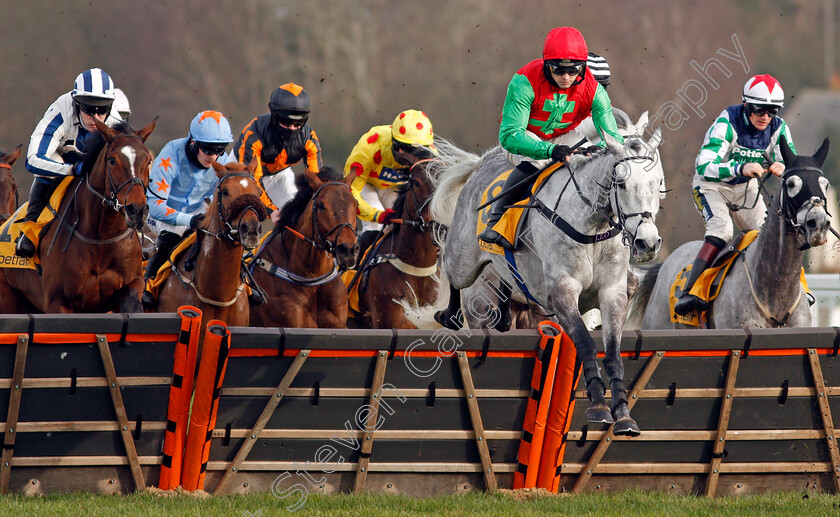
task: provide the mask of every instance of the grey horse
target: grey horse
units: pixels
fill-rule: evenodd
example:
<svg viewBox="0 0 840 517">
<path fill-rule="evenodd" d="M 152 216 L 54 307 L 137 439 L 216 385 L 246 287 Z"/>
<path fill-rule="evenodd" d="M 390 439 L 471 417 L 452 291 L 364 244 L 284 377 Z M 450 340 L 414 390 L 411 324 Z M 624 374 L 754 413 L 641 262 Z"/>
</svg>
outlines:
<svg viewBox="0 0 840 517">
<path fill-rule="evenodd" d="M 460 291 L 462 306 L 467 306 L 470 310 L 463 310 L 463 315 L 469 328 L 475 329 L 482 328 L 494 329 L 502 332 L 515 328 L 536 328 L 540 321 L 554 319 L 547 311 L 526 298 L 520 290 L 516 290 L 501 280 L 499 275 L 491 265 L 483 270 L 480 280 Z M 648 121 L 648 113 L 644 112 L 635 125 L 624 110 L 613 107 L 613 112 L 619 132 L 624 137 L 644 134 Z M 600 135 L 590 116 L 582 122 L 576 129 L 592 143 L 597 143 L 601 141 Z M 629 274 L 628 299 L 632 299 L 633 289 L 637 283 L 636 276 Z"/>
<path fill-rule="evenodd" d="M 637 436 L 640 432 L 627 407 L 623 364 L 619 352 L 620 337 L 627 310 L 627 270 L 631 250 L 638 261 L 653 260 L 662 242 L 655 224 L 664 176 L 657 149 L 661 141 L 661 132 L 658 128 L 648 142 L 640 136 L 627 138 L 624 146 L 610 136 L 606 138 L 607 149 L 589 156 L 570 156 L 567 165 L 548 178 L 536 197 L 536 208 L 528 214 L 519 249 L 513 253 L 519 274 L 532 300 L 553 313 L 574 342 L 583 368 L 590 405 L 586 412 L 589 422 L 614 423 L 614 434 Z M 507 285 L 517 285 L 505 258 L 482 250 L 476 236 L 478 217 L 477 208 L 481 194 L 496 177 L 511 166 L 500 146 L 492 149 L 480 158 L 448 144 L 438 146 L 444 163 L 431 204 L 431 212 L 434 219 L 448 226 L 443 262 L 451 287 L 450 306 L 435 319 L 450 328 L 459 328 L 461 324 L 460 290 L 473 284 L 490 262 Z M 604 366 L 611 383 L 612 409 L 606 402 L 604 385 L 596 358 L 597 348 L 582 320 L 579 307 L 588 309 L 599 305 L 603 316 Z"/>
<path fill-rule="evenodd" d="M 808 304 L 803 298 L 800 276 L 804 249 L 826 243 L 830 222 L 825 204 L 828 182 L 820 169 L 827 155 L 829 143 L 827 138 L 813 156 L 796 156 L 783 138 L 781 146 L 782 156 L 787 167 L 769 208 L 767 218 L 759 236 L 733 264 L 708 315 L 708 328 L 794 327 L 811 326 L 811 316 Z M 644 274 L 637 294 L 633 301 L 626 328 L 664 329 L 669 328 L 693 328 L 670 321 L 669 290 L 677 275 L 696 255 L 703 241 L 692 241 L 679 247 L 661 264 L 650 267 Z"/>
</svg>

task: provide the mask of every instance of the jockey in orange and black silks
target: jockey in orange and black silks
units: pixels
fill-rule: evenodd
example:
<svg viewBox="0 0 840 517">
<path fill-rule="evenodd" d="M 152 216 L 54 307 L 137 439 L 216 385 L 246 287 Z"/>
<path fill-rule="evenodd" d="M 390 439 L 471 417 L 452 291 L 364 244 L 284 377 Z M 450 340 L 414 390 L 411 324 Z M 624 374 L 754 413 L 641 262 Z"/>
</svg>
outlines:
<svg viewBox="0 0 840 517">
<path fill-rule="evenodd" d="M 509 189 L 552 161 L 564 161 L 572 151 L 570 147 L 584 136 L 575 130 L 582 121 L 591 115 L 596 129 L 603 136 L 606 132 L 622 143 L 607 92 L 595 79 L 586 66 L 588 52 L 585 40 L 577 28 L 561 27 L 550 31 L 544 42 L 543 57 L 532 61 L 520 68 L 510 81 L 502 113 L 499 137 L 502 148 L 509 153 L 508 157 L 515 168 L 510 174 L 502 190 L 508 190 L 494 202 L 485 230 L 479 237 L 486 242 L 509 247 L 509 243 L 491 227 L 501 218 L 505 208 L 530 185 L 522 185 L 514 189 Z"/>
</svg>

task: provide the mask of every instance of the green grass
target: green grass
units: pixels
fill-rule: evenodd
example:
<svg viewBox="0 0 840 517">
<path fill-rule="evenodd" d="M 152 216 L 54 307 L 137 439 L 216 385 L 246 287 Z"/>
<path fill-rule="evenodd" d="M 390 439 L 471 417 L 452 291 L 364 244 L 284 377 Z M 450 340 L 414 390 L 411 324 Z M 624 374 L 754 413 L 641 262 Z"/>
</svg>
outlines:
<svg viewBox="0 0 840 517">
<path fill-rule="evenodd" d="M 136 516 L 185 516 L 266 517 L 279 515 L 314 516 L 348 515 L 369 517 L 428 516 L 516 516 L 531 517 L 543 515 L 597 516 L 618 515 L 624 517 L 672 516 L 683 517 L 714 515 L 738 517 L 751 516 L 840 516 L 840 496 L 800 492 L 778 493 L 747 497 L 711 499 L 642 492 L 626 492 L 615 494 L 593 494 L 557 497 L 542 497 L 519 500 L 500 494 L 477 493 L 424 499 L 390 495 L 311 495 L 301 509 L 293 513 L 283 507 L 291 501 L 277 499 L 268 493 L 243 496 L 223 496 L 200 499 L 188 497 L 164 498 L 147 494 L 123 496 L 99 496 L 87 494 L 54 495 L 30 498 L 20 495 L 0 496 L 0 514 L 4 517 L 62 516 L 75 517 Z"/>
</svg>

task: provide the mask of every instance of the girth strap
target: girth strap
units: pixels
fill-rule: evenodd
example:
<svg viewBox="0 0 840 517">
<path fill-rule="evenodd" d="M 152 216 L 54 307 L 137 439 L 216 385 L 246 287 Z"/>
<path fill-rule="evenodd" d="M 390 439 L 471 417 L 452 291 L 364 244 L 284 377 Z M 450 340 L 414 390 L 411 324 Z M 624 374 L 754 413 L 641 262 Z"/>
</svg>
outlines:
<svg viewBox="0 0 840 517">
<path fill-rule="evenodd" d="M 529 207 L 536 208 L 539 212 L 542 215 L 563 232 L 577 242 L 583 244 L 591 244 L 604 241 L 612 238 L 621 233 L 621 227 L 611 222 L 611 228 L 606 232 L 593 235 L 586 235 L 579 232 L 566 221 L 558 214 L 554 212 L 539 200 L 537 198 L 534 205 L 529 205 Z"/>
</svg>

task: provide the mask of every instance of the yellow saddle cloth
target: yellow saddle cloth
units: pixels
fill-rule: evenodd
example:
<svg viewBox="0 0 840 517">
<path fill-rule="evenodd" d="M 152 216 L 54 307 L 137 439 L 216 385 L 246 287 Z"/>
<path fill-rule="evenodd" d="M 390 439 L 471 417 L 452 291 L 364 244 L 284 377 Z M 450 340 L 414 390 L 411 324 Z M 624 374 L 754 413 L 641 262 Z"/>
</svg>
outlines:
<svg viewBox="0 0 840 517">
<path fill-rule="evenodd" d="M 43 210 L 36 221 L 23 222 L 28 206 L 28 202 L 22 204 L 12 216 L 0 226 L 0 267 L 34 269 L 40 262 L 38 253 L 39 247 L 40 235 L 45 226 L 55 218 L 54 214 L 58 211 L 64 196 L 73 177 L 66 177 L 60 182 L 51 195 L 48 204 L 51 209 Z M 36 247 L 36 254 L 32 259 L 15 256 L 15 241 L 21 233 L 26 234 Z"/>
<path fill-rule="evenodd" d="M 365 267 L 370 259 L 370 255 L 377 247 L 380 243 L 391 231 L 393 227 L 387 227 L 382 236 L 378 239 L 367 249 L 359 262 L 360 266 L 356 269 L 350 269 L 341 274 L 341 280 L 348 289 L 348 296 L 349 308 L 356 313 L 361 313 L 359 302 L 359 290 L 361 285 L 365 279 L 357 276 L 364 274 Z"/>
<path fill-rule="evenodd" d="M 732 253 L 721 263 L 704 271 L 691 289 L 689 293 L 708 302 L 715 300 L 719 294 L 724 281 L 732 265 L 740 254 L 757 238 L 759 233 L 756 229 L 745 234 L 734 248 L 738 251 Z M 680 316 L 674 312 L 675 303 L 683 293 L 683 289 L 687 282 L 688 274 L 691 270 L 693 264 L 688 264 L 679 272 L 671 286 L 669 300 L 671 318 L 672 322 L 698 327 L 702 325 L 705 316 L 698 312 L 691 313 L 686 316 Z M 806 293 L 810 293 L 803 269 L 801 272 L 800 281 Z"/>
<path fill-rule="evenodd" d="M 171 267 L 182 253 L 189 248 L 192 244 L 196 242 L 196 233 L 192 233 L 180 241 L 170 254 L 169 258 L 160 268 L 156 273 L 155 277 L 146 281 L 146 290 L 150 291 L 157 300 L 159 290 L 168 277 L 171 271 Z"/>
<path fill-rule="evenodd" d="M 494 225 L 493 229 L 503 236 L 509 242 L 516 246 L 520 231 L 520 227 L 526 212 L 523 208 L 517 208 L 516 205 L 529 205 L 532 197 L 547 178 L 555 171 L 564 165 L 561 161 L 550 165 L 539 175 L 531 188 L 528 196 L 524 199 L 517 202 L 511 207 L 507 209 L 500 220 Z M 494 179 L 482 193 L 479 204 L 484 204 L 487 200 L 499 195 L 512 169 L 502 173 Z M 492 204 L 480 209 L 477 225 L 476 236 L 480 235 L 485 229 L 492 208 Z M 479 246 L 486 251 L 495 254 L 504 255 L 504 249 L 501 245 L 487 243 L 478 239 Z"/>
</svg>

